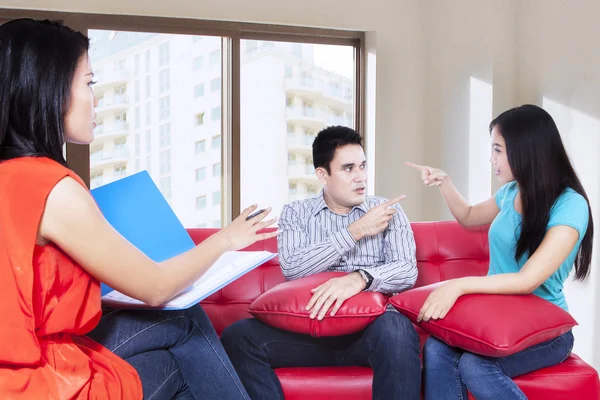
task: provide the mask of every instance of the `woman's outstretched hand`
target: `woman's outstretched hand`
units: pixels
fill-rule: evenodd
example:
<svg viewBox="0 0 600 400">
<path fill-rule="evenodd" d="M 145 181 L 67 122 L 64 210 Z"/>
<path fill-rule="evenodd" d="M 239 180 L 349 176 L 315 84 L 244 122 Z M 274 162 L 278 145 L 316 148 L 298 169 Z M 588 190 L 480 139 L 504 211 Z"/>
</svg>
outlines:
<svg viewBox="0 0 600 400">
<path fill-rule="evenodd" d="M 448 176 L 443 170 L 427 166 L 418 165 L 410 162 L 406 162 L 405 164 L 410 167 L 421 172 L 421 178 L 424 184 L 430 187 L 434 186 L 438 186 L 442 184 Z"/>
<path fill-rule="evenodd" d="M 254 205 L 247 208 L 235 219 L 228 225 L 217 233 L 226 241 L 226 247 L 228 251 L 233 251 L 242 249 L 249 246 L 258 241 L 264 240 L 277 236 L 277 231 L 266 233 L 256 233 L 259 231 L 272 225 L 276 222 L 277 218 L 265 219 L 271 211 L 271 207 L 267 208 L 259 214 L 247 220 L 247 219 L 258 206 Z"/>
</svg>

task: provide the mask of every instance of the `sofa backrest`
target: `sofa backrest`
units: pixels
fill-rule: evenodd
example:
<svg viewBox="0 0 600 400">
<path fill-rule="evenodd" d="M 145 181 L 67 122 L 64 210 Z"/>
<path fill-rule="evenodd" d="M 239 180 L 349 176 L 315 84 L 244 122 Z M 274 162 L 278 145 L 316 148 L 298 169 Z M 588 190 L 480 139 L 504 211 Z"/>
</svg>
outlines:
<svg viewBox="0 0 600 400">
<path fill-rule="evenodd" d="M 449 279 L 466 276 L 481 276 L 487 273 L 489 257 L 487 227 L 464 228 L 455 222 L 416 222 L 411 224 L 415 238 L 419 273 L 416 286 L 421 286 Z M 261 294 L 278 284 L 285 281 L 280 269 L 278 257 L 245 275 L 203 301 L 202 305 L 209 316 L 219 334 L 228 325 L 240 319 L 250 317 L 247 311 L 248 305 Z M 275 238 L 257 243 L 244 250 L 252 251 L 265 250 L 277 253 L 277 242 Z M 188 229 L 193 240 L 198 243 L 215 233 L 218 229 L 204 228 Z"/>
</svg>

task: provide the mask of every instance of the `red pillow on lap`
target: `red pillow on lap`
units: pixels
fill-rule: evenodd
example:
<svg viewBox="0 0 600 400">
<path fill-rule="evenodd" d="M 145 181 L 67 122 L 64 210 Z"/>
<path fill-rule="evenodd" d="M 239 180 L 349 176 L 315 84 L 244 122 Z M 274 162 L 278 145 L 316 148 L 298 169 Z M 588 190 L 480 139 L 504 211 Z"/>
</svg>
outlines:
<svg viewBox="0 0 600 400">
<path fill-rule="evenodd" d="M 495 357 L 502 357 L 513 354 L 532 346 L 557 337 L 572 329 L 577 323 L 569 313 L 552 303 L 532 294 L 526 295 L 505 295 L 473 294 L 461 296 L 443 319 L 417 322 L 417 316 L 429 294 L 442 283 L 435 284 L 409 290 L 391 298 L 390 303 L 400 312 L 405 315 L 414 323 L 435 337 L 454 347 L 458 347 L 473 353 Z"/>
<path fill-rule="evenodd" d="M 338 272 L 324 272 L 307 277 L 282 283 L 274 287 L 260 296 L 250 305 L 248 310 L 254 317 L 271 326 L 288 331 L 320 337 L 327 336 L 340 336 L 358 332 L 364 329 L 386 310 L 387 298 L 382 293 L 368 292 L 363 292 L 345 301 L 335 315 L 331 316 L 328 312 L 320 322 L 317 318 L 310 319 L 311 311 L 307 311 L 306 307 L 313 294 L 311 290 L 333 278 L 346 275 L 346 273 Z"/>
</svg>

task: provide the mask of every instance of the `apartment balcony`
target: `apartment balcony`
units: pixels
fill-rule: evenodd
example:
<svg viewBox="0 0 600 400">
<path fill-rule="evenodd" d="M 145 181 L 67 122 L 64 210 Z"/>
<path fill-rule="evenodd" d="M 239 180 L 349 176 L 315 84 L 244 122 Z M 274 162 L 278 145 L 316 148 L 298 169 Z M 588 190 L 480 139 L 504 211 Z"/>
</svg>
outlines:
<svg viewBox="0 0 600 400">
<path fill-rule="evenodd" d="M 332 114 L 329 114 L 327 120 L 327 125 L 331 126 L 334 125 L 340 125 L 353 128 L 354 127 L 352 118 L 349 118 L 344 116 L 340 116 Z"/>
<path fill-rule="evenodd" d="M 94 87 L 95 90 L 99 92 L 115 86 L 123 85 L 127 83 L 129 79 L 129 75 L 128 71 L 124 70 L 113 70 L 111 71 L 99 71 L 94 75 L 94 79 L 98 82 Z"/>
<path fill-rule="evenodd" d="M 117 138 L 126 137 L 129 133 L 129 126 L 127 122 L 123 121 L 117 121 L 110 124 L 102 124 L 97 126 L 94 130 L 94 143 L 98 143 L 107 141 L 111 141 Z"/>
<path fill-rule="evenodd" d="M 341 109 L 345 111 L 351 111 L 354 105 L 353 90 L 351 86 L 347 85 L 324 85 L 323 94 L 324 100 L 327 104 L 336 108 Z"/>
<path fill-rule="evenodd" d="M 98 116 L 104 116 L 108 114 L 114 114 L 123 112 L 128 110 L 129 104 L 127 95 L 124 94 L 120 95 L 116 95 L 112 98 L 104 99 L 99 100 L 98 105 L 96 108 L 96 112 Z"/>
<path fill-rule="evenodd" d="M 286 107 L 286 118 L 288 122 L 292 122 L 314 130 L 319 130 L 325 127 L 327 116 L 326 112 L 320 109 L 316 109 L 312 107 L 299 106 Z"/>
<path fill-rule="evenodd" d="M 298 153 L 306 155 L 312 155 L 312 144 L 315 138 L 314 136 L 302 135 L 292 135 L 287 137 L 287 146 L 288 152 L 293 153 Z"/>
<path fill-rule="evenodd" d="M 122 148 L 117 150 L 109 151 L 99 151 L 91 154 L 90 159 L 90 167 L 92 172 L 102 169 L 120 164 L 125 164 L 128 160 L 129 154 L 127 148 Z"/>
<path fill-rule="evenodd" d="M 304 163 L 295 163 L 293 164 L 288 164 L 288 178 L 289 182 L 293 183 L 297 183 L 314 184 L 319 182 L 315 174 L 314 166 Z"/>
<path fill-rule="evenodd" d="M 284 83 L 284 87 L 287 93 L 293 94 L 309 100 L 315 100 L 322 96 L 323 92 L 322 82 L 319 80 L 311 77 L 297 76 L 290 77 L 286 77 Z"/>
<path fill-rule="evenodd" d="M 294 76 L 290 77 L 286 77 L 284 83 L 284 88 L 287 93 L 296 95 L 305 99 L 314 101 L 318 100 L 323 102 L 330 106 L 346 111 L 350 111 L 353 106 L 353 89 L 352 84 L 336 82 L 323 78 L 319 78 L 304 76 Z"/>
</svg>

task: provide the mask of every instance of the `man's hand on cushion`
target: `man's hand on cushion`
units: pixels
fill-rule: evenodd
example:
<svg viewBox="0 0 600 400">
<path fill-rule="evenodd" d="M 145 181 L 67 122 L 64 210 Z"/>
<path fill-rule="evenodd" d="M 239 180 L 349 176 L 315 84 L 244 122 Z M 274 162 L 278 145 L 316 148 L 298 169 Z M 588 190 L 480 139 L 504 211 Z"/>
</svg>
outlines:
<svg viewBox="0 0 600 400">
<path fill-rule="evenodd" d="M 312 311 L 310 315 L 311 319 L 317 318 L 321 321 L 331 307 L 330 315 L 333 316 L 340 308 L 344 301 L 352 297 L 361 292 L 365 289 L 366 283 L 358 272 L 352 272 L 347 275 L 342 277 L 334 278 L 311 290 L 313 294 L 306 307 L 308 311 Z"/>
</svg>

